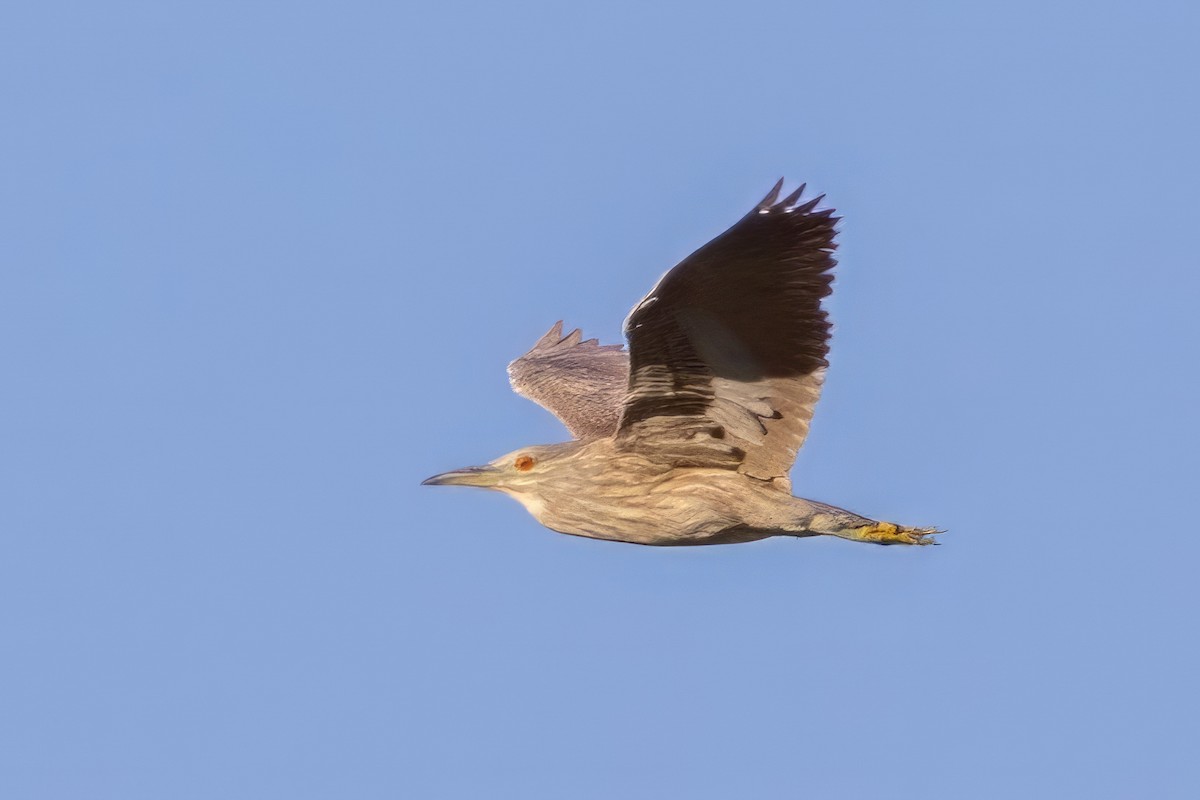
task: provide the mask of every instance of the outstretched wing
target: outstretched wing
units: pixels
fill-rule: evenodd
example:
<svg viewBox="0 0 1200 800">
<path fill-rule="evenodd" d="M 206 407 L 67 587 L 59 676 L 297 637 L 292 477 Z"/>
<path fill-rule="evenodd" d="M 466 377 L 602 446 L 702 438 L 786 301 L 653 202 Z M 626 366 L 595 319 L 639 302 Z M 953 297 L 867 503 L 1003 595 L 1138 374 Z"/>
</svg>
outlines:
<svg viewBox="0 0 1200 800">
<path fill-rule="evenodd" d="M 740 470 L 756 478 L 784 480 L 806 436 L 827 365 L 829 323 L 820 301 L 831 292 L 835 227 L 833 209 L 815 210 L 823 195 L 798 206 L 804 186 L 777 204 L 782 179 L 762 202 L 736 224 L 670 270 L 632 312 L 626 323 L 632 374 L 617 433 L 618 445 L 679 465 L 716 466 Z"/>
<path fill-rule="evenodd" d="M 608 437 L 615 432 L 628 385 L 629 356 L 620 345 L 600 345 L 596 339 L 583 340 L 580 330 L 576 329 L 564 337 L 562 333 L 563 322 L 559 321 L 527 353 L 510 364 L 508 370 L 511 385 L 516 392 L 534 401 L 558 417 L 576 438 L 581 440 Z"/>
</svg>

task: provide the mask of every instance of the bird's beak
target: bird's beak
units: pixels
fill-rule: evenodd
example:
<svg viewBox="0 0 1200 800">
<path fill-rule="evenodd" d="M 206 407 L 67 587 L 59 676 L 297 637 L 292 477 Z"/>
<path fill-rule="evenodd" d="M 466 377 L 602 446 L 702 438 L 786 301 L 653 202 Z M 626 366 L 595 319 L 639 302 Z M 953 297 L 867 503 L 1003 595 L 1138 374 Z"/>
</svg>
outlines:
<svg viewBox="0 0 1200 800">
<path fill-rule="evenodd" d="M 469 467 L 451 471 L 433 476 L 423 481 L 421 485 L 459 485 L 486 488 L 494 488 L 498 483 L 502 472 L 498 467 L 489 466 Z"/>
</svg>

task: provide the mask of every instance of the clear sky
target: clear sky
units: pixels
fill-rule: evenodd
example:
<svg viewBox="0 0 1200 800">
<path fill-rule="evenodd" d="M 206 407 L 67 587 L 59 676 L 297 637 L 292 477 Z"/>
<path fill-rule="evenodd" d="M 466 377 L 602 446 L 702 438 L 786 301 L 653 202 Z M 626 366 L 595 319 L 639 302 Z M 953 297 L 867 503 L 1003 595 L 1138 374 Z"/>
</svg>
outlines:
<svg viewBox="0 0 1200 800">
<path fill-rule="evenodd" d="M 1193 798 L 1200 795 L 1196 576 L 1200 556 L 1197 355 L 1200 13 L 1195 2 L 509 3 L 21 3 L 0 11 L 0 793 L 4 798 Z M 566 435 L 552 416 L 508 391 L 504 367 L 558 320 L 616 342 L 626 313 L 663 271 L 742 215 L 781 175 L 807 181 L 844 214 L 828 386 L 793 476 L 797 493 L 885 519 L 950 528 L 942 548 L 881 548 L 820 538 L 694 549 L 647 549 L 551 534 L 502 495 L 417 486 L 425 476 Z"/>
</svg>

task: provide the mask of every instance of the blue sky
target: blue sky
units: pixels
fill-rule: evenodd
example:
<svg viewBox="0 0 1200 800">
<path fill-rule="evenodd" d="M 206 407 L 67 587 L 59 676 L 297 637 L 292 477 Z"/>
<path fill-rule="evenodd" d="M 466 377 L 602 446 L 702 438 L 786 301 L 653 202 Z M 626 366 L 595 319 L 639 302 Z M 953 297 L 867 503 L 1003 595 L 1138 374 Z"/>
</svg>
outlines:
<svg viewBox="0 0 1200 800">
<path fill-rule="evenodd" d="M 28 798 L 1197 797 L 1196 611 L 1197 360 L 1198 70 L 1194 3 L 971 3 L 544 4 L 40 3 L 0 11 L 0 672 L 0 796 Z M 553 417 L 508 391 L 504 367 L 558 319 L 615 342 L 626 312 L 664 270 L 742 215 L 780 176 L 807 181 L 844 214 L 828 386 L 793 476 L 797 493 L 885 519 L 950 528 L 943 548 L 878 548 L 819 538 L 693 549 L 645 549 L 551 534 L 499 494 L 418 487 L 424 476 L 566 436 Z"/>
</svg>

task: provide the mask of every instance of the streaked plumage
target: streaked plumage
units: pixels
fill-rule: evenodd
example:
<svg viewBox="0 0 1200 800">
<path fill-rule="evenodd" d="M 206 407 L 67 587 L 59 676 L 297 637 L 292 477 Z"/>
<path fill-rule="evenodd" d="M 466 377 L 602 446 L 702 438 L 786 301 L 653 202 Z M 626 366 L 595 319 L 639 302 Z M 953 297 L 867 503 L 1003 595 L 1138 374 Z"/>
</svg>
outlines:
<svg viewBox="0 0 1200 800">
<path fill-rule="evenodd" d="M 804 185 L 778 203 L 782 180 L 749 214 L 669 271 L 629 315 L 625 327 L 629 350 L 587 339 L 577 329 L 564 337 L 560 321 L 508 369 L 513 389 L 557 415 L 576 438 L 572 443 L 525 448 L 480 468 L 437 475 L 426 483 L 455 483 L 499 489 L 517 498 L 546 526 L 571 534 L 649 544 L 706 544 L 753 540 L 775 535 L 829 535 L 882 543 L 928 544 L 933 530 L 880 523 L 828 505 L 791 497 L 788 473 L 805 438 L 825 375 L 830 326 L 821 301 L 831 290 L 836 219 L 832 209 L 816 210 L 823 195 L 800 204 Z"/>
<path fill-rule="evenodd" d="M 577 439 L 582 440 L 611 436 L 616 430 L 628 384 L 629 358 L 621 345 L 600 345 L 596 339 L 583 340 L 579 329 L 562 336 L 563 322 L 559 321 L 527 353 L 510 364 L 508 370 L 511 385 L 516 392 L 532 400 L 557 416 Z"/>
</svg>

